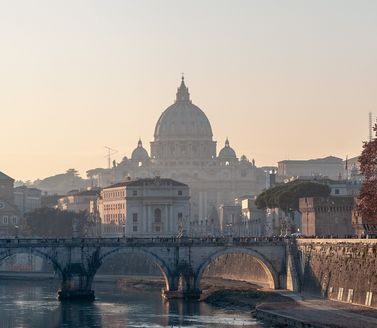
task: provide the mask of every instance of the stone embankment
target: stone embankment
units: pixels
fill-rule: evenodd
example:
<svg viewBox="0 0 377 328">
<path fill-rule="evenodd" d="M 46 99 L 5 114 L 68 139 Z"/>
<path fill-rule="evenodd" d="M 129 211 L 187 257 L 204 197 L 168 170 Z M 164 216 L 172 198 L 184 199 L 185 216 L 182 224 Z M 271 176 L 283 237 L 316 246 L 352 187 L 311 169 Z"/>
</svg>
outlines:
<svg viewBox="0 0 377 328">
<path fill-rule="evenodd" d="M 298 265 L 301 272 L 301 290 L 304 295 L 314 295 L 351 304 L 357 304 L 377 308 L 377 239 L 297 239 L 298 258 Z"/>
<path fill-rule="evenodd" d="M 257 318 L 261 320 L 270 322 L 278 327 L 305 327 L 322 328 L 326 327 L 335 328 L 373 328 L 377 327 L 377 311 L 373 309 L 369 308 L 316 298 L 304 299 L 300 299 L 300 295 L 289 295 L 295 298 L 296 302 L 292 304 L 280 303 L 281 304 L 271 303 L 267 303 L 257 306 L 256 313 Z"/>
</svg>

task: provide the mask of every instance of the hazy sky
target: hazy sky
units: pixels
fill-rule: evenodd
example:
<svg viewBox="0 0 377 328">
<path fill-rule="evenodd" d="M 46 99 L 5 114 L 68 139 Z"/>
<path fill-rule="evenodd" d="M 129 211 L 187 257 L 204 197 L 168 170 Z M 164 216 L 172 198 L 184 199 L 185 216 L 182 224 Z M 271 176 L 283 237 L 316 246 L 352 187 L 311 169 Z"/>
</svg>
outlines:
<svg viewBox="0 0 377 328">
<path fill-rule="evenodd" d="M 36 179 L 62 172 L 71 167 L 77 168 L 84 177 L 87 169 L 107 166 L 104 145 L 117 149 L 116 160 L 130 155 L 140 136 L 149 152 L 149 143 L 153 138 L 154 126 L 162 111 L 173 102 L 181 73 L 184 72 L 193 102 L 204 110 L 210 120 L 219 151 L 227 135 L 238 156 L 244 154 L 258 165 L 274 165 L 281 159 L 306 159 L 332 155 L 341 157 L 357 155 L 368 136 L 368 111 L 377 112 L 377 1 L 346 0 L 280 1 L 229 1 L 87 0 L 0 0 L 0 133 L 1 147 L 0 170 L 17 179 Z"/>
</svg>

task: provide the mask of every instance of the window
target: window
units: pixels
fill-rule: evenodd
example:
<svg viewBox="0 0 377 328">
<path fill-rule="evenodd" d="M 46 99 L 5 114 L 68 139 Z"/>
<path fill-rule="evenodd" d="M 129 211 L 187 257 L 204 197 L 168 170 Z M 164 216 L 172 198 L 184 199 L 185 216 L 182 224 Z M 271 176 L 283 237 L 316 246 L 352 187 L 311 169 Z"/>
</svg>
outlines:
<svg viewBox="0 0 377 328">
<path fill-rule="evenodd" d="M 161 223 L 161 209 L 157 208 L 154 211 L 154 219 L 155 223 Z"/>
<path fill-rule="evenodd" d="M 183 218 L 183 214 L 184 213 L 180 212 L 178 214 L 178 219 L 182 219 Z"/>
<path fill-rule="evenodd" d="M 133 226 L 133 232 L 137 232 L 137 226 Z"/>
<path fill-rule="evenodd" d="M 179 196 L 182 196 L 183 193 L 182 190 L 179 190 L 178 193 Z"/>
<path fill-rule="evenodd" d="M 17 224 L 17 216 L 13 216 L 12 219 L 12 224 L 15 224 L 13 225 Z"/>
<path fill-rule="evenodd" d="M 137 196 L 137 190 L 133 190 L 132 193 L 133 196 Z"/>
<path fill-rule="evenodd" d="M 3 222 L 4 224 L 8 224 L 8 216 L 3 216 Z"/>
<path fill-rule="evenodd" d="M 160 226 L 156 226 L 155 229 L 156 232 L 160 232 Z"/>
<path fill-rule="evenodd" d="M 337 195 L 341 194 L 340 193 L 339 189 L 335 189 L 334 193 Z"/>
<path fill-rule="evenodd" d="M 137 213 L 133 213 L 133 222 L 137 222 L 138 218 L 138 214 Z"/>
</svg>

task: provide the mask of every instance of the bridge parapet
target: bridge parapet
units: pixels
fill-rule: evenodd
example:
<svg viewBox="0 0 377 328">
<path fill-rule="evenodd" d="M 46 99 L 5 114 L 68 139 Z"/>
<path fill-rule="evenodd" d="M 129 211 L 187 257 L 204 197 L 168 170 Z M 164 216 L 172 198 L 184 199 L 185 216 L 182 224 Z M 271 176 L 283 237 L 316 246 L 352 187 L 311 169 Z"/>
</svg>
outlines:
<svg viewBox="0 0 377 328">
<path fill-rule="evenodd" d="M 210 238 L 127 238 L 10 238 L 0 238 L 0 248 L 9 247 L 20 247 L 24 246 L 33 247 L 75 246 L 85 246 L 89 247 L 104 246 L 114 246 L 112 247 L 123 246 L 152 247 L 172 247 L 176 246 L 183 247 L 195 247 L 232 246 L 252 246 L 275 245 L 285 245 L 285 239 L 279 238 Z"/>
</svg>

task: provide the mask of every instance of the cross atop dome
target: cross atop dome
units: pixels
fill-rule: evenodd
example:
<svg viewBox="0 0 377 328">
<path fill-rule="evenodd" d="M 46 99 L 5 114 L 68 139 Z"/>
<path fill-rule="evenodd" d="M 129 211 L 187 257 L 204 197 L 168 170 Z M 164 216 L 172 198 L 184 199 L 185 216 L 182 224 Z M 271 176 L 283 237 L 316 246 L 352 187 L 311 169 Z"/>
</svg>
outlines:
<svg viewBox="0 0 377 328">
<path fill-rule="evenodd" d="M 181 83 L 178 89 L 177 90 L 176 98 L 176 102 L 191 102 L 190 97 L 190 95 L 188 89 L 185 84 L 184 79 L 184 75 L 182 72 Z"/>
</svg>

